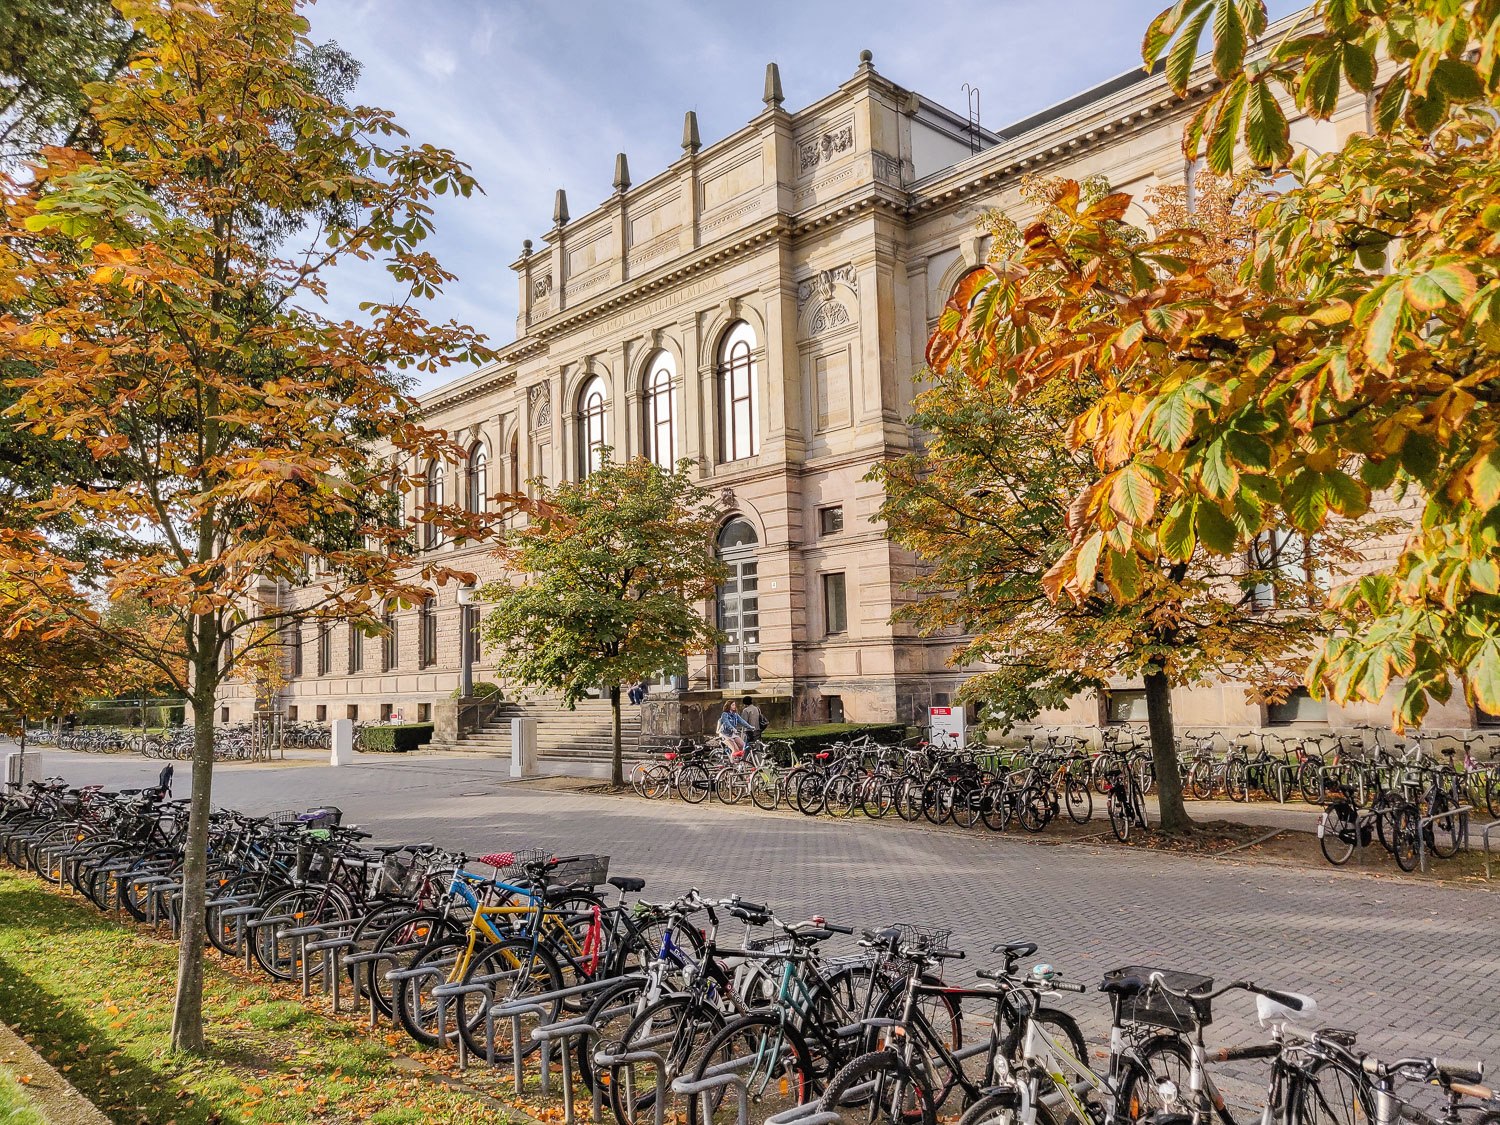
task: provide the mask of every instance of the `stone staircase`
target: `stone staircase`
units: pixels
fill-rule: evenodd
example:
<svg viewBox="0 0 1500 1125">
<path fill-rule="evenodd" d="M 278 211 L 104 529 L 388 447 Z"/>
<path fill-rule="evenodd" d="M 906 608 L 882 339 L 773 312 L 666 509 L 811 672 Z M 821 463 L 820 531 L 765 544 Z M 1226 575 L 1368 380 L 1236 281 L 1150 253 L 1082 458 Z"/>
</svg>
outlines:
<svg viewBox="0 0 1500 1125">
<path fill-rule="evenodd" d="M 511 751 L 510 723 L 513 718 L 527 716 L 537 719 L 538 765 L 541 773 L 591 777 L 608 777 L 612 753 L 611 709 L 608 699 L 583 699 L 572 712 L 550 700 L 535 700 L 520 704 L 507 702 L 500 706 L 489 721 L 478 730 L 462 737 L 452 749 L 461 752 L 491 754 L 509 758 Z M 622 746 L 626 763 L 632 761 L 640 742 L 640 709 L 622 701 Z"/>
</svg>

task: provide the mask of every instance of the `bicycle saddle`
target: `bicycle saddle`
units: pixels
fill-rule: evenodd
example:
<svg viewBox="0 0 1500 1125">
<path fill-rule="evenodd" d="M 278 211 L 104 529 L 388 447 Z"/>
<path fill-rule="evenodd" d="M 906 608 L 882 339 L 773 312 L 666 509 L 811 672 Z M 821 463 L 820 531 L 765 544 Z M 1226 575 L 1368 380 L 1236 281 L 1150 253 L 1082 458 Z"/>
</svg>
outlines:
<svg viewBox="0 0 1500 1125">
<path fill-rule="evenodd" d="M 1028 957 L 1037 952 L 1038 946 L 1036 942 L 1030 942 L 1014 941 L 1016 942 L 999 943 L 992 947 L 992 952 L 1005 954 L 1009 958 L 1018 958 Z"/>
<path fill-rule="evenodd" d="M 1137 995 L 1149 989 L 1149 983 L 1146 979 L 1133 975 L 1105 980 L 1099 987 L 1099 991 L 1124 998 Z"/>
<path fill-rule="evenodd" d="M 408 845 L 402 844 L 371 844 L 368 850 L 379 853 L 383 856 L 387 857 L 393 854 L 407 849 Z"/>
<path fill-rule="evenodd" d="M 1256 995 L 1257 1011 L 1257 1019 L 1262 1025 L 1293 1020 L 1310 1020 L 1317 1015 L 1317 1005 L 1314 998 L 1302 994 L 1286 993 L 1287 998 L 1299 1002 L 1296 1006 L 1282 1003 L 1263 995 Z"/>
<path fill-rule="evenodd" d="M 609 878 L 608 883 L 623 893 L 638 893 L 644 889 L 646 882 L 643 878 L 636 877 L 614 876 Z"/>
</svg>

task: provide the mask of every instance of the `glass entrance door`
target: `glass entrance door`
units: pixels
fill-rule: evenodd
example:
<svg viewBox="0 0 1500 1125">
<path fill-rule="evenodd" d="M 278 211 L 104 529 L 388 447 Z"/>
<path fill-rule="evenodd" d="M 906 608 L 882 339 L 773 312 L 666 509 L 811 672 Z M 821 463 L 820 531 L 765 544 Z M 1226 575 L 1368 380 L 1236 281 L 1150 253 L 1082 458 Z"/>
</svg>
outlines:
<svg viewBox="0 0 1500 1125">
<path fill-rule="evenodd" d="M 726 524 L 719 537 L 719 556 L 729 573 L 726 581 L 719 586 L 717 596 L 717 626 L 726 637 L 719 648 L 718 666 L 720 686 L 726 688 L 759 684 L 759 636 L 758 567 L 755 552 L 758 540 L 752 525 L 744 518 L 736 518 Z"/>
</svg>

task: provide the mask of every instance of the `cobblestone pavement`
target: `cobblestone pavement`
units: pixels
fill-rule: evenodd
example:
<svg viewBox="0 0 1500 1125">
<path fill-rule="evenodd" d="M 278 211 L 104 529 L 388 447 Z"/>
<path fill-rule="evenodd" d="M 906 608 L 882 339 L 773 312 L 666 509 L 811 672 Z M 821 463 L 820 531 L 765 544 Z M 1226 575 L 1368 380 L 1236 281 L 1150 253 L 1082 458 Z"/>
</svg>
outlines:
<svg viewBox="0 0 1500 1125">
<path fill-rule="evenodd" d="M 1105 970 L 1129 963 L 1209 973 L 1221 982 L 1243 977 L 1316 996 L 1321 1025 L 1357 1029 L 1362 1045 L 1383 1054 L 1475 1056 L 1500 1066 L 1500 897 L 1485 890 L 1446 888 L 1316 868 L 1302 869 L 1076 846 L 1056 846 L 982 834 L 926 830 L 910 826 L 757 815 L 754 811 L 555 790 L 506 780 L 505 765 L 481 759 L 391 759 L 362 756 L 357 766 L 337 769 L 309 763 L 217 769 L 214 801 L 256 813 L 321 801 L 341 806 L 346 818 L 387 839 L 428 839 L 477 852 L 527 845 L 609 853 L 614 873 L 646 876 L 648 897 L 673 895 L 691 885 L 710 895 L 737 892 L 768 901 L 787 919 L 815 912 L 856 925 L 903 920 L 950 924 L 973 969 L 986 963 L 989 944 L 1002 939 L 1035 940 L 1046 958 L 1075 980 L 1095 981 Z M 77 783 L 141 784 L 153 777 L 161 763 L 48 751 L 43 764 Z M 1232 995 L 1218 1002 L 1213 1041 L 1253 1039 L 1253 1002 Z M 1107 1029 L 1107 1010 L 1097 997 L 1066 997 L 1092 1037 Z M 176 792 L 186 794 L 186 766 L 180 763 Z"/>
</svg>

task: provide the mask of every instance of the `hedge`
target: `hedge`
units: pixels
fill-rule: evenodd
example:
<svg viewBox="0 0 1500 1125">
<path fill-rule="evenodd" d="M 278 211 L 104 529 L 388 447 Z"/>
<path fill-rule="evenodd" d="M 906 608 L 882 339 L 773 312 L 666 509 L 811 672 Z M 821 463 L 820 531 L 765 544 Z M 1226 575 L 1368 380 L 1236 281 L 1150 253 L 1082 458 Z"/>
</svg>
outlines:
<svg viewBox="0 0 1500 1125">
<path fill-rule="evenodd" d="M 797 754 L 802 755 L 824 749 L 834 744 L 867 735 L 880 744 L 896 744 L 908 736 L 908 728 L 900 724 L 829 723 L 816 725 L 765 730 L 763 740 L 789 743 Z"/>
<path fill-rule="evenodd" d="M 428 722 L 393 725 L 376 725 L 363 728 L 361 732 L 361 749 L 370 752 L 406 752 L 417 749 L 431 740 L 435 725 Z"/>
</svg>

